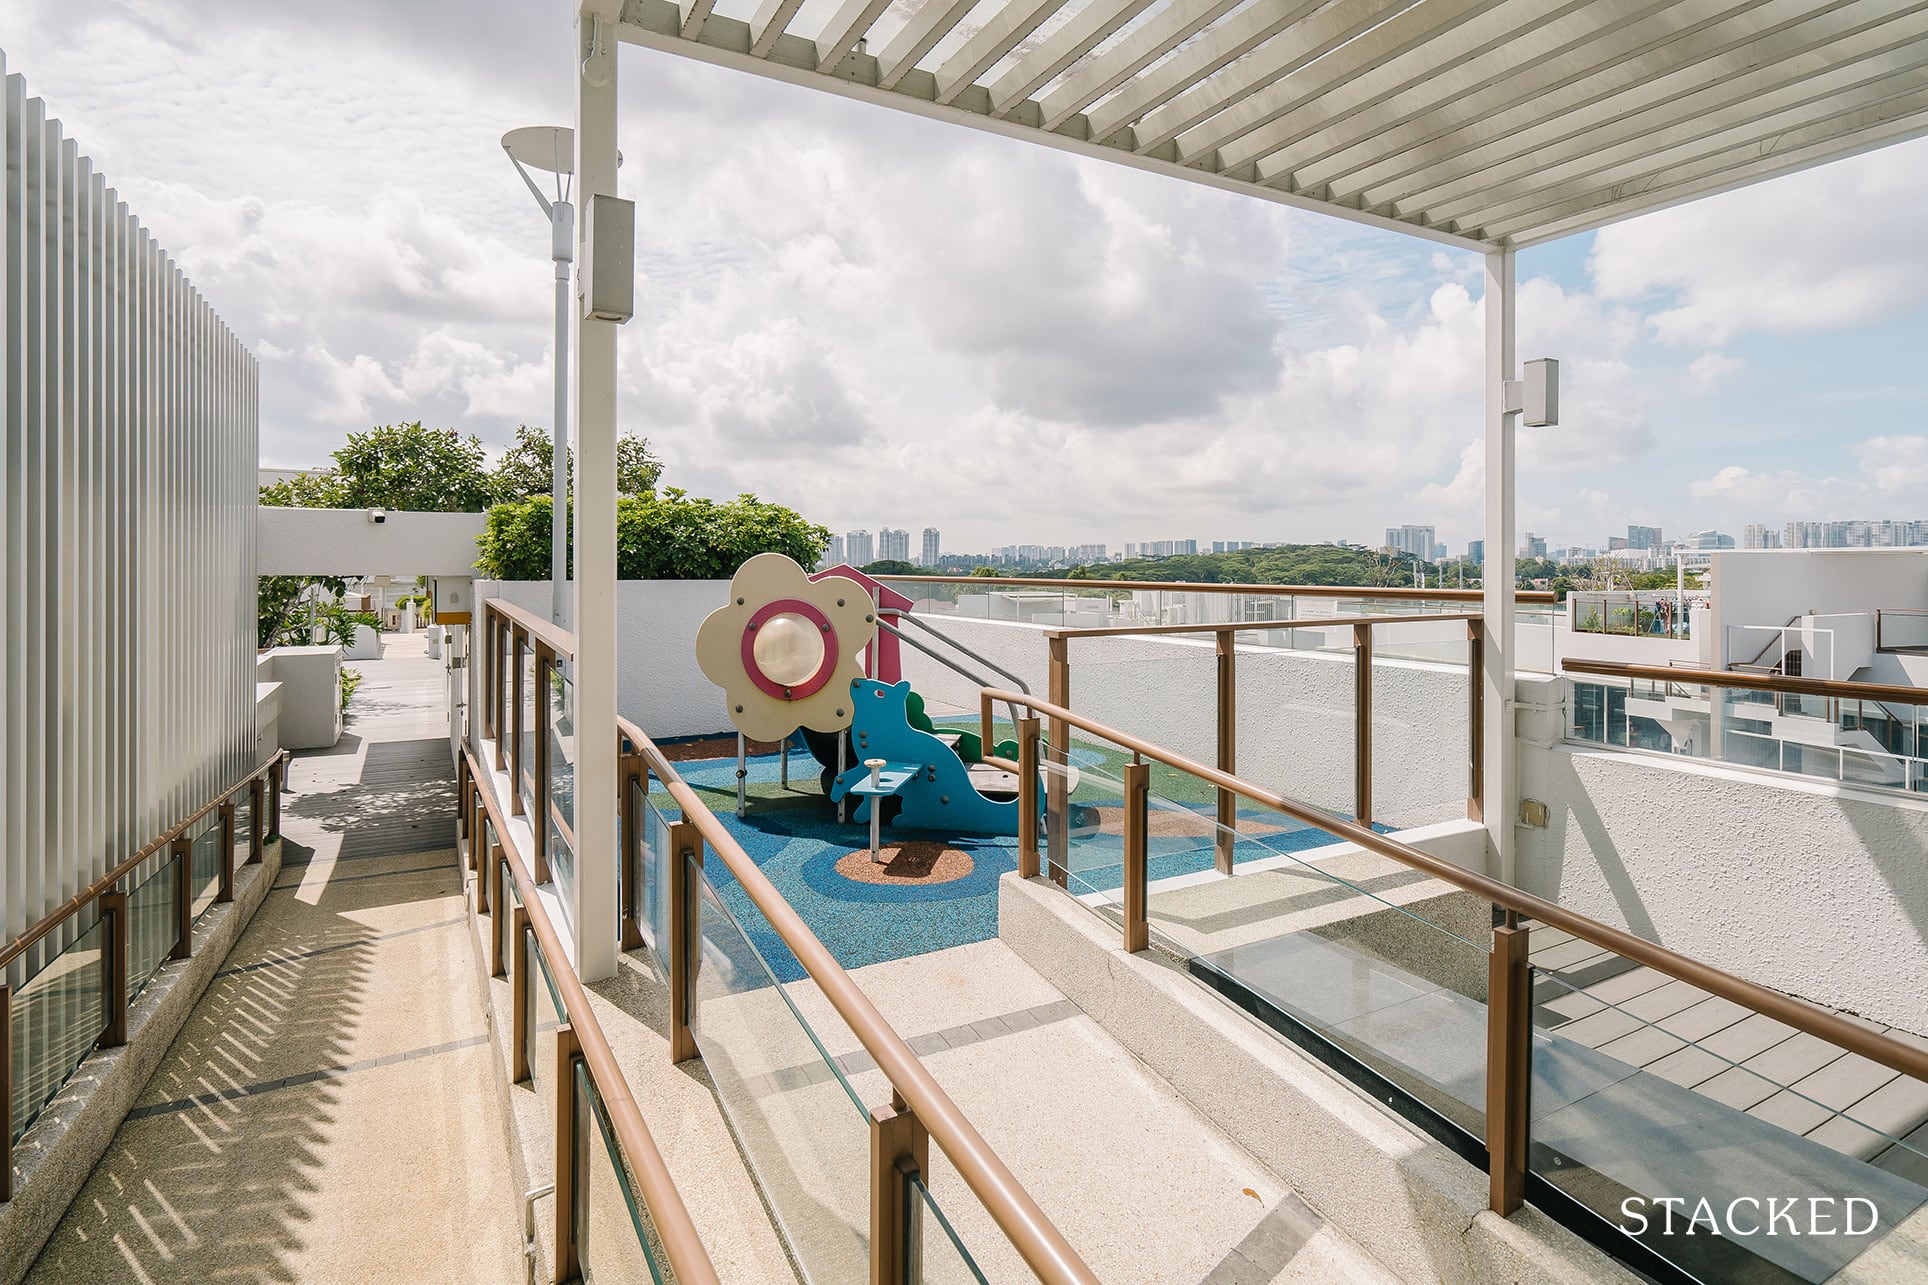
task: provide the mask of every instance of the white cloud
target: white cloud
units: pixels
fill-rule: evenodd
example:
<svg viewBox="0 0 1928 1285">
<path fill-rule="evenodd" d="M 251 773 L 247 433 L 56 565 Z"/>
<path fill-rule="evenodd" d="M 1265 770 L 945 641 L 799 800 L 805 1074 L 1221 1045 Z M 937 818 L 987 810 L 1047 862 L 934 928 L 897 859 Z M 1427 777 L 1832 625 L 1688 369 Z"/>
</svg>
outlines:
<svg viewBox="0 0 1928 1285">
<path fill-rule="evenodd" d="M 1747 332 L 1788 333 L 1871 324 L 1919 309 L 1928 288 L 1928 241 L 1921 236 L 1918 212 L 1928 201 L 1928 141 L 1914 141 L 1831 165 L 1825 171 L 1793 176 L 1689 204 L 1603 229 L 1595 240 L 1590 266 L 1598 294 L 1609 300 L 1664 299 L 1649 323 L 1657 337 L 1673 344 L 1724 344 Z"/>
<path fill-rule="evenodd" d="M 1701 354 L 1688 365 L 1688 380 L 1696 390 L 1704 392 L 1713 390 L 1746 366 L 1743 360 L 1712 351 Z"/>
<path fill-rule="evenodd" d="M 1918 506 L 1928 499 L 1928 434 L 1877 435 L 1864 441 L 1854 448 L 1860 466 L 1876 489 L 1885 494 L 1907 494 Z"/>
</svg>

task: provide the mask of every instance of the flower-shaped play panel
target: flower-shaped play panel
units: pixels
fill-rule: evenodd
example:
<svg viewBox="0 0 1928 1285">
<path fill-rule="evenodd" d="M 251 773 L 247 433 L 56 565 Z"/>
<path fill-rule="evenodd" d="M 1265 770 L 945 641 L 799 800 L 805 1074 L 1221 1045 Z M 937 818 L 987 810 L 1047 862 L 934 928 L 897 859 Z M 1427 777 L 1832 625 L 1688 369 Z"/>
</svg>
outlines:
<svg viewBox="0 0 1928 1285">
<path fill-rule="evenodd" d="M 724 689 L 733 724 L 746 736 L 765 741 L 780 740 L 799 727 L 828 732 L 849 726 L 852 714 L 851 683 L 863 677 L 860 656 L 876 632 L 873 603 L 858 582 L 835 575 L 812 582 L 801 567 L 783 554 L 763 553 L 745 562 L 731 581 L 731 603 L 707 616 L 696 637 L 696 655 L 704 675 Z"/>
</svg>

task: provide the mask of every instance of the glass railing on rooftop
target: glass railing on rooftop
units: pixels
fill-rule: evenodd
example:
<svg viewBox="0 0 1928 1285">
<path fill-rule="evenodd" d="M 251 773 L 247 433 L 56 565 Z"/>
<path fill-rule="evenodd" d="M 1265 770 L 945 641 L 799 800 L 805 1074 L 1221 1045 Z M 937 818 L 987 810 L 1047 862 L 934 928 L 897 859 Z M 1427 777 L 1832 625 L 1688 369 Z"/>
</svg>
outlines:
<svg viewBox="0 0 1928 1285">
<path fill-rule="evenodd" d="M 1669 669 L 1572 660 L 1567 662 L 1568 739 L 1580 744 L 1675 755 L 1877 789 L 1914 793 L 1928 792 L 1928 693 L 1902 687 L 1694 669 Z"/>
<path fill-rule="evenodd" d="M 1014 699 L 1031 711 L 1019 733 L 1019 780 L 1045 779 L 1025 788 L 1021 808 L 1043 807 L 1044 825 L 1020 833 L 1019 877 L 1047 875 L 1117 928 L 1128 952 L 1154 947 L 1181 961 L 1194 976 L 1490 1173 L 1492 1208 L 1505 1215 L 1525 1200 L 1655 1278 L 1828 1280 L 1884 1242 L 1928 1197 L 1928 1049 L 1911 1037 L 1778 994 L 1500 883 L 1377 832 L 1052 704 L 986 689 L 983 708 Z M 1798 1237 L 1759 1234 L 1799 1205 Z M 1219 790 L 1235 795 L 1234 824 L 1220 824 Z M 1046 740 L 1041 718 L 1079 735 Z M 1833 1234 L 1809 1235 L 1820 1207 Z"/>
<path fill-rule="evenodd" d="M 196 926 L 212 907 L 233 900 L 236 869 L 261 858 L 264 844 L 279 833 L 279 794 L 287 756 L 280 752 L 58 907 L 0 951 L 0 1148 L 0 1203 L 15 1198 L 15 1149 L 92 1051 L 126 1044 L 130 1013 L 147 985 L 169 961 L 190 958 Z"/>
</svg>

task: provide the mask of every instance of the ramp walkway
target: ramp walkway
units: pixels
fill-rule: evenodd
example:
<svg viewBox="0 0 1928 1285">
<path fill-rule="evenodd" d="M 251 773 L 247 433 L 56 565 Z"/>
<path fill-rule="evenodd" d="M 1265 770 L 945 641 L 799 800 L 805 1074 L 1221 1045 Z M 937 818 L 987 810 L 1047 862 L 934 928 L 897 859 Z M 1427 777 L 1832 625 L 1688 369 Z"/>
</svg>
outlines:
<svg viewBox="0 0 1928 1285">
<path fill-rule="evenodd" d="M 507 1135 L 491 1064 L 453 835 L 454 795 L 442 665 L 426 658 L 420 636 L 391 636 L 383 659 L 351 663 L 363 676 L 342 741 L 332 750 L 295 755 L 283 804 L 283 865 L 271 891 L 28 1276 L 37 1283 L 106 1281 L 468 1282 L 524 1280 L 519 1197 L 510 1189 Z"/>
</svg>

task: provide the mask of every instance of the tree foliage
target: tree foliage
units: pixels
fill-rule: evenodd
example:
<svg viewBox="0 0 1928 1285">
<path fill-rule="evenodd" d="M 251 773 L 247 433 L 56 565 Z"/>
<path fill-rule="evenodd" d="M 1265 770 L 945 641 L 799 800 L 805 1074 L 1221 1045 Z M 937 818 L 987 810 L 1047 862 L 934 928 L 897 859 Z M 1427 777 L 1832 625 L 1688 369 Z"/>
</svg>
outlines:
<svg viewBox="0 0 1928 1285">
<path fill-rule="evenodd" d="M 1412 563 L 1374 551 L 1333 545 L 1292 545 L 1218 553 L 1187 555 L 1078 567 L 1060 573 L 1042 572 L 1043 577 L 1199 583 L 1291 584 L 1380 587 L 1412 584 Z"/>
<path fill-rule="evenodd" d="M 912 575 L 929 574 L 928 570 L 908 561 L 896 559 L 882 559 L 864 565 L 858 569 L 873 576 L 896 575 Z"/>
<path fill-rule="evenodd" d="M 500 459 L 490 477 L 492 496 L 496 503 L 511 503 L 553 494 L 553 444 L 549 432 L 525 424 L 518 427 L 516 442 Z M 662 463 L 651 454 L 646 439 L 626 433 L 617 442 L 617 488 L 619 495 L 639 495 L 653 492 L 662 471 Z M 569 468 L 573 493 L 573 451 L 566 451 Z"/>
<path fill-rule="evenodd" d="M 806 521 L 790 508 L 761 501 L 747 492 L 726 503 L 691 496 L 677 487 L 663 493 L 619 497 L 617 511 L 617 574 L 620 579 L 727 579 L 749 558 L 761 552 L 780 552 L 808 568 L 816 562 L 829 542 L 829 530 Z M 490 509 L 481 544 L 480 574 L 490 578 L 509 580 L 546 580 L 550 570 L 550 497 L 541 494 L 520 502 L 499 504 Z"/>
<path fill-rule="evenodd" d="M 479 512 L 486 508 L 491 498 L 490 476 L 482 443 L 475 435 L 463 436 L 455 429 L 430 430 L 418 422 L 378 426 L 361 433 L 350 433 L 346 444 L 333 453 L 333 469 L 304 473 L 291 480 L 260 487 L 260 505 L 432 512 Z"/>
</svg>

